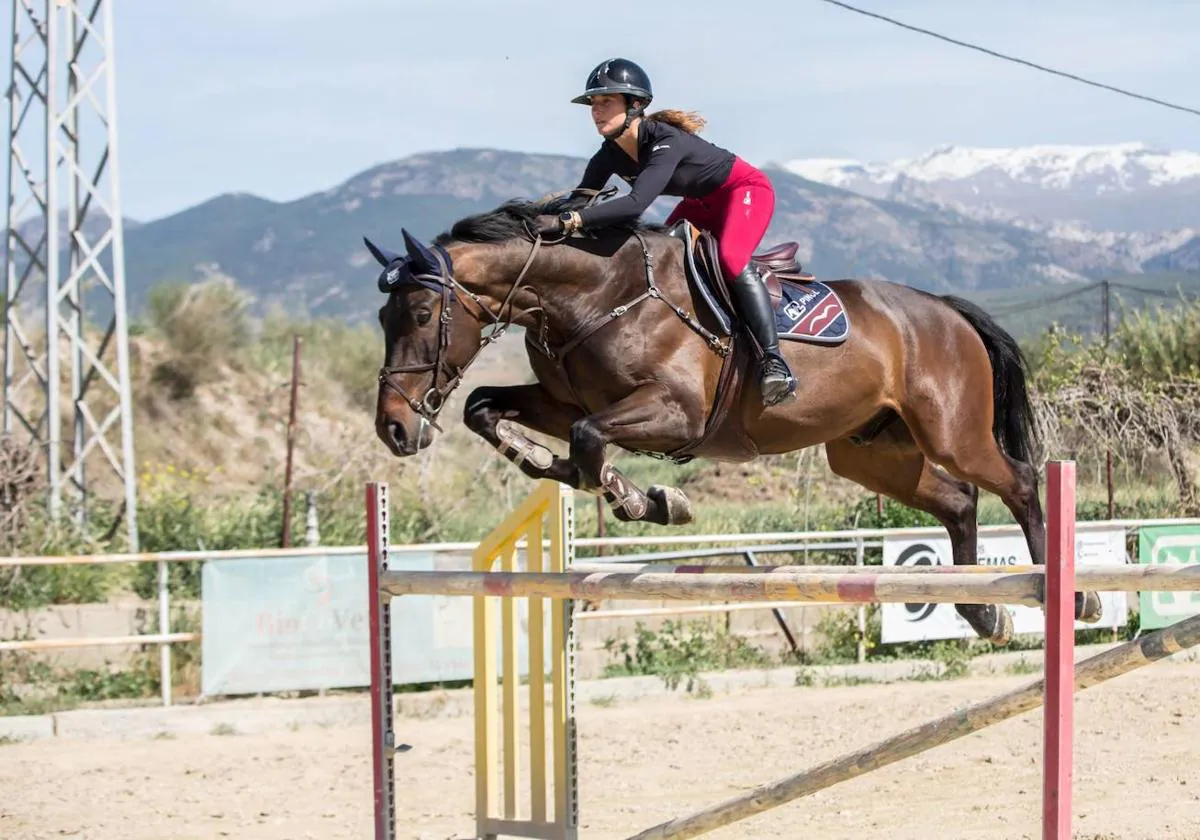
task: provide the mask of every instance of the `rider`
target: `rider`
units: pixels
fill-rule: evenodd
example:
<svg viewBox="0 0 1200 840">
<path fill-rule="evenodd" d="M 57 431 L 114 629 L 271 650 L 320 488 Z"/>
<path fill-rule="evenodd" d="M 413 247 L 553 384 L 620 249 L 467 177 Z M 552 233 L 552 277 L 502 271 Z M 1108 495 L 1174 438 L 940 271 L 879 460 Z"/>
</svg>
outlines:
<svg viewBox="0 0 1200 840">
<path fill-rule="evenodd" d="M 750 259 L 770 224 L 775 202 L 774 190 L 766 175 L 736 155 L 697 136 L 705 121 L 693 113 L 665 110 L 645 115 L 644 110 L 654 97 L 648 76 L 635 62 L 616 57 L 597 66 L 588 77 L 584 92 L 571 102 L 590 105 L 592 118 L 604 141 L 587 166 L 577 189 L 600 190 L 614 173 L 633 186 L 627 195 L 554 217 L 540 218 L 536 232 L 544 234 L 570 233 L 583 227 L 598 227 L 637 219 L 659 195 L 682 196 L 666 222 L 669 227 L 683 218 L 717 236 L 720 266 L 731 284 L 737 303 L 764 354 L 761 386 L 765 405 L 771 406 L 793 397 L 797 382 L 781 355 L 770 295 Z"/>
</svg>

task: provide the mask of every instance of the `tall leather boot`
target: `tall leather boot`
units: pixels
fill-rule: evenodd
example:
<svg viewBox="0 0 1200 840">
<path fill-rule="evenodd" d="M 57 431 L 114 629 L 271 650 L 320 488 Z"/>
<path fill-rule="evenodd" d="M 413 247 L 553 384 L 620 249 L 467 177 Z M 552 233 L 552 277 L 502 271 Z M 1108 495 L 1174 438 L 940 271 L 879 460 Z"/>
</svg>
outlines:
<svg viewBox="0 0 1200 840">
<path fill-rule="evenodd" d="M 748 327 L 764 352 L 761 383 L 764 404 L 770 407 L 795 397 L 796 380 L 779 351 L 779 342 L 773 309 L 768 290 L 752 264 L 748 264 L 733 280 L 731 285 L 738 306 Z"/>
</svg>

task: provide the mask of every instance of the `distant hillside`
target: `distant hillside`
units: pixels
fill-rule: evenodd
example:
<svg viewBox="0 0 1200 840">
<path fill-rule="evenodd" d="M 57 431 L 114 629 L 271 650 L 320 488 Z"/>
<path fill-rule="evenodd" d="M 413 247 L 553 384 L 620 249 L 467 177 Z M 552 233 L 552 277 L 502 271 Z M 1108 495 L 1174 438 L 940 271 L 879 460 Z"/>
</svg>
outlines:
<svg viewBox="0 0 1200 840">
<path fill-rule="evenodd" d="M 193 281 L 214 274 L 226 274 L 254 295 L 258 311 L 275 304 L 296 315 L 331 316 L 356 321 L 373 319 L 376 306 L 373 263 L 360 242 L 363 235 L 399 248 L 401 226 L 422 237 L 433 237 L 463 215 L 478 212 L 515 197 L 534 198 L 573 187 L 585 165 L 585 158 L 479 149 L 458 149 L 417 155 L 369 169 L 332 188 L 291 202 L 277 203 L 246 194 L 223 195 L 169 217 L 128 226 L 126 234 L 128 293 L 135 314 L 144 306 L 149 288 L 167 280 Z M 1107 274 L 1141 272 L 1140 253 L 1111 243 L 1064 236 L 1002 220 L 978 219 L 951 207 L 921 206 L 865 196 L 775 168 L 768 171 L 778 190 L 777 213 L 764 245 L 791 238 L 800 242 L 803 265 L 823 278 L 849 276 L 884 279 L 934 291 L 977 294 L 1089 280 Z M 675 200 L 662 199 L 651 208 L 650 218 L 661 220 Z"/>
<path fill-rule="evenodd" d="M 194 279 L 215 271 L 230 275 L 256 296 L 261 307 L 274 302 L 293 312 L 335 316 L 355 320 L 374 317 L 374 272 L 361 241 L 362 234 L 397 245 L 402 225 L 421 237 L 432 237 L 463 215 L 484 210 L 514 197 L 537 197 L 574 186 L 586 162 L 583 158 L 485 150 L 461 149 L 420 155 L 374 167 L 329 190 L 282 204 L 246 195 L 226 195 L 167 218 L 143 224 L 127 232 L 128 273 L 131 304 L 140 308 L 149 287 L 165 279 Z M 875 277 L 937 291 L 979 291 L 1085 279 L 1105 272 L 1138 272 L 1136 259 L 1090 243 L 1065 241 L 1002 223 L 978 222 L 952 211 L 920 209 L 819 184 L 779 169 L 770 171 L 778 191 L 777 214 L 766 240 L 797 239 L 804 264 L 819 275 Z M 656 204 L 650 217 L 661 219 L 673 202 L 664 199 Z"/>
</svg>

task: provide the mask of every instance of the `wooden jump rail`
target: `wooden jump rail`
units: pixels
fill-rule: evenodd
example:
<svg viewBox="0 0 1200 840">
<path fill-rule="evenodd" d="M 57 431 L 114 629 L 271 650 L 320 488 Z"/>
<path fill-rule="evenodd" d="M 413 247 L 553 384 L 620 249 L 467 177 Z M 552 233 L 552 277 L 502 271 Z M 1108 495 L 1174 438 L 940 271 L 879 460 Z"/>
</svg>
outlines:
<svg viewBox="0 0 1200 840">
<path fill-rule="evenodd" d="M 951 713 L 836 759 L 765 785 L 689 816 L 663 823 L 633 836 L 628 840 L 679 840 L 694 837 L 776 807 L 952 741 L 1038 707 L 1042 704 L 1046 683 L 1042 678 L 1026 686 L 997 697 Z M 1074 690 L 1082 690 L 1130 672 L 1200 643 L 1200 615 L 1110 649 L 1075 665 Z M 1069 834 L 1047 834 L 1068 840 Z"/>
<path fill-rule="evenodd" d="M 573 563 L 571 496 L 559 486 L 546 481 L 510 518 L 479 544 L 473 571 L 389 571 L 386 562 L 386 485 L 368 484 L 368 540 L 370 559 L 373 728 L 377 840 L 395 840 L 393 767 L 394 745 L 387 610 L 390 598 L 405 595 L 471 596 L 476 600 L 477 837 L 514 836 L 574 840 L 578 837 L 575 759 L 572 603 L 576 599 L 775 601 L 806 603 L 963 603 L 1021 605 L 1045 608 L 1045 670 L 1043 679 L 692 814 L 667 821 L 633 836 L 630 840 L 695 837 L 941 745 L 1044 704 L 1042 840 L 1071 840 L 1073 691 L 1085 689 L 1200 643 L 1200 615 L 1075 664 L 1074 657 L 1074 593 L 1078 591 L 1200 591 L 1200 565 L 1108 566 L 1075 567 L 1075 463 L 1053 461 L 1047 465 L 1047 566 L 900 567 L 816 566 L 667 566 L 656 564 Z M 516 819 L 516 678 L 515 605 L 523 597 L 530 603 L 530 695 L 533 817 Z M 504 816 L 493 816 L 491 800 L 498 785 L 494 717 L 497 674 L 489 608 L 498 598 L 503 605 L 503 652 Z M 549 665 L 553 683 L 554 820 L 547 817 L 544 699 L 544 659 L 542 606 L 551 604 L 552 647 Z M 535 550 L 525 571 L 516 571 L 516 542 L 531 535 L 541 544 L 537 514 L 553 511 L 550 563 Z M 491 562 L 498 558 L 503 569 L 494 572 Z"/>
<path fill-rule="evenodd" d="M 748 567 L 743 571 L 726 571 L 733 567 L 718 567 L 699 574 L 682 570 L 670 572 L 615 571 L 548 573 L 510 572 L 399 571 L 382 574 L 379 586 L 391 596 L 410 595 L 533 597 L 564 599 L 787 601 L 807 603 L 962 603 L 1043 606 L 1046 581 L 1045 567 L 1020 567 L 1029 571 L 1009 571 L 1015 567 L 984 567 L 963 572 L 957 566 L 935 567 L 857 567 L 857 571 L 819 571 L 803 567 L 781 567 L 763 575 L 761 567 Z M 1100 591 L 1200 591 L 1200 564 L 1164 564 L 1155 566 L 1087 567 L 1076 569 L 1076 588 Z"/>
</svg>

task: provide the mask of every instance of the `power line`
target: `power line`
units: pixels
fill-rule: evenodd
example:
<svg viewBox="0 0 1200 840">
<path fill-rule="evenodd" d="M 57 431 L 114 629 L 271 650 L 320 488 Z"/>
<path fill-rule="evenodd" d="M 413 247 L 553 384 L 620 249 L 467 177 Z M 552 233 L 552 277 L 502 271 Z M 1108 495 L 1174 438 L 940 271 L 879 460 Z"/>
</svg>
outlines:
<svg viewBox="0 0 1200 840">
<path fill-rule="evenodd" d="M 1133 98 L 1149 102 L 1169 108 L 1200 116 L 1200 110 L 1175 104 L 1105 84 L 1089 80 L 1073 74 L 1057 70 L 1022 59 L 1004 54 L 973 44 L 962 41 L 925 29 L 904 23 L 888 17 L 853 6 L 840 0 L 820 0 L 858 14 L 884 21 L 897 26 L 1005 60 L 1027 66 L 1040 71 L 1056 75 Z"/>
</svg>

